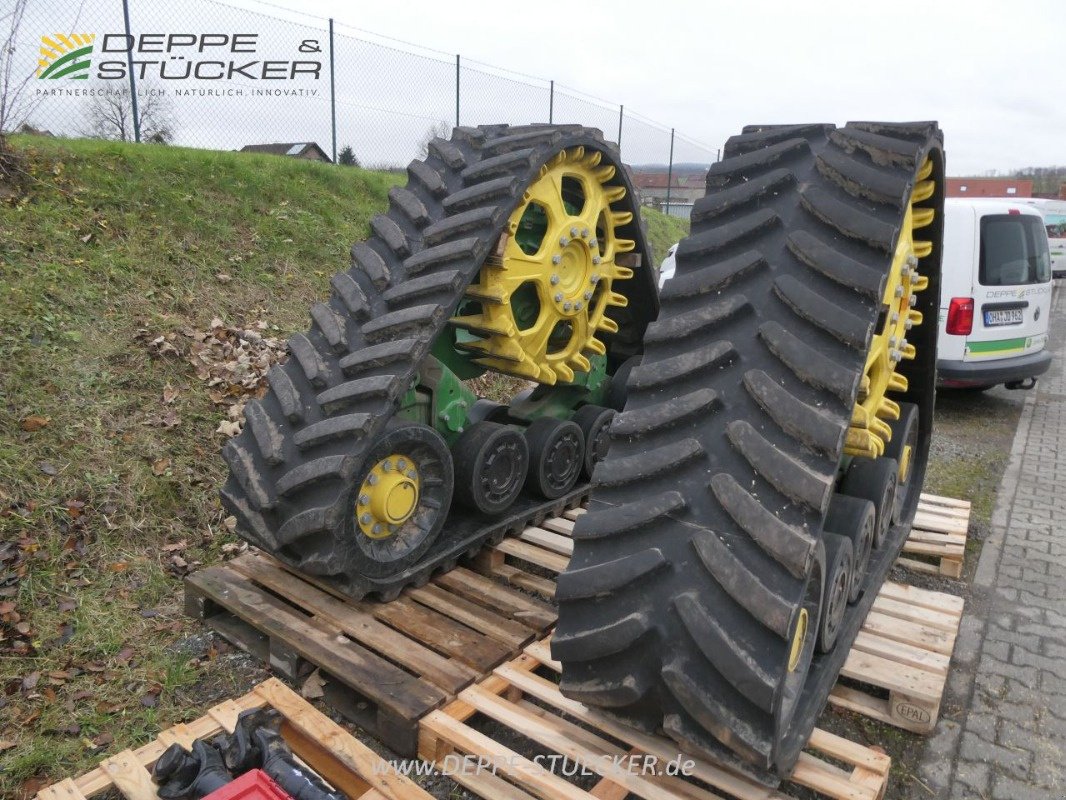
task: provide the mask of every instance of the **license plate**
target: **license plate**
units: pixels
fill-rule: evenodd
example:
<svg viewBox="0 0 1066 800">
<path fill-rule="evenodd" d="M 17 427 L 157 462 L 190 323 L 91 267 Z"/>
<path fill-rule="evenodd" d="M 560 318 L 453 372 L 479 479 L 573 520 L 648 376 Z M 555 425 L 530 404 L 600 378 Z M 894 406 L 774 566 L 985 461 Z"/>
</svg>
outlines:
<svg viewBox="0 0 1066 800">
<path fill-rule="evenodd" d="M 984 312 L 984 323 L 986 327 L 991 327 L 1015 324 L 1019 324 L 1023 322 L 1023 309 L 1002 309 L 1000 310 L 990 310 Z"/>
</svg>

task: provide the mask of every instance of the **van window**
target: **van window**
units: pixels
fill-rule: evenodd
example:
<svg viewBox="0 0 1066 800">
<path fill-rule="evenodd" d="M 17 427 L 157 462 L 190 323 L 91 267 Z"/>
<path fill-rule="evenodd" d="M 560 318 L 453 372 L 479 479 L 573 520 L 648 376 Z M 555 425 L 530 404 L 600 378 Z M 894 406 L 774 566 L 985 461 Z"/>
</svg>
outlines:
<svg viewBox="0 0 1066 800">
<path fill-rule="evenodd" d="M 1040 218 L 1027 215 L 1004 215 L 988 215 L 981 218 L 979 281 L 984 286 L 1009 286 L 1042 283 L 1051 281 L 1050 260 L 1046 232 Z"/>
<path fill-rule="evenodd" d="M 1047 232 L 1049 238 L 1066 238 L 1066 215 L 1060 214 L 1044 214 L 1044 221 Z"/>
</svg>

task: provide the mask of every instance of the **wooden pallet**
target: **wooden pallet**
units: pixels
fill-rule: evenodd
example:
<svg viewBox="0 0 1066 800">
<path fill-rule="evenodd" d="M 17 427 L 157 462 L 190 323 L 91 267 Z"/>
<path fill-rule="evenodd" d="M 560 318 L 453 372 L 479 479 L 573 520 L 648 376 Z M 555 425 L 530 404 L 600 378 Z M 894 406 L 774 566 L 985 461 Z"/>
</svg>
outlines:
<svg viewBox="0 0 1066 800">
<path fill-rule="evenodd" d="M 903 548 L 905 555 L 918 557 L 899 557 L 898 564 L 914 571 L 960 579 L 962 573 L 971 506 L 969 501 L 961 500 L 923 493 L 920 497 L 912 530 Z"/>
<path fill-rule="evenodd" d="M 961 621 L 964 603 L 960 597 L 886 581 L 882 587 L 841 671 L 842 681 L 835 686 L 828 699 L 833 706 L 850 710 L 916 733 L 931 733 L 936 725 L 951 658 Z"/>
<path fill-rule="evenodd" d="M 658 770 L 679 757 L 676 745 L 668 739 L 640 732 L 561 694 L 555 681 L 537 672 L 559 673 L 560 665 L 551 659 L 547 638 L 526 646 L 524 654 L 498 667 L 485 680 L 462 691 L 454 702 L 430 713 L 420 722 L 419 757 L 436 765 L 467 790 L 487 800 L 549 798 L 576 800 L 636 797 L 669 800 L 720 800 L 722 792 L 737 800 L 770 800 L 789 797 L 787 786 L 778 792 L 705 760 L 687 756 L 686 777 L 650 773 L 650 765 Z M 816 728 L 791 777 L 790 784 L 819 792 L 818 796 L 838 800 L 880 800 L 886 789 L 891 759 L 882 753 Z M 601 777 L 598 783 L 588 791 L 562 777 L 575 772 L 580 766 Z M 505 743 L 516 734 L 537 743 L 537 754 L 532 758 L 519 754 Z M 492 736 L 478 730 L 476 724 L 492 719 Z M 472 757 L 463 770 L 461 756 Z M 554 755 L 556 769 L 550 769 Z"/>
<path fill-rule="evenodd" d="M 233 733 L 240 712 L 265 706 L 276 708 L 284 718 L 280 731 L 295 755 L 351 800 L 432 800 L 431 796 L 406 777 L 398 773 L 371 750 L 276 679 L 268 679 L 244 696 L 221 703 L 193 722 L 177 725 L 163 732 L 153 741 L 135 750 L 128 749 L 106 759 L 96 768 L 75 779 L 66 779 L 37 792 L 36 800 L 85 800 L 110 790 L 116 791 L 128 800 L 157 800 L 156 787 L 151 780 L 150 771 L 156 760 L 176 741 L 188 750 L 195 740 L 211 737 L 223 732 Z"/>
<path fill-rule="evenodd" d="M 286 570 L 268 556 L 251 552 L 221 566 L 207 568 L 186 578 L 186 610 L 230 641 L 267 662 L 276 672 L 295 681 L 316 667 L 324 674 L 326 701 L 401 755 L 414 755 L 417 743 L 417 720 L 508 659 L 554 623 L 556 615 L 551 605 L 464 568 L 455 569 L 422 587 L 409 589 L 390 603 L 356 602 L 338 597 Z"/>
</svg>

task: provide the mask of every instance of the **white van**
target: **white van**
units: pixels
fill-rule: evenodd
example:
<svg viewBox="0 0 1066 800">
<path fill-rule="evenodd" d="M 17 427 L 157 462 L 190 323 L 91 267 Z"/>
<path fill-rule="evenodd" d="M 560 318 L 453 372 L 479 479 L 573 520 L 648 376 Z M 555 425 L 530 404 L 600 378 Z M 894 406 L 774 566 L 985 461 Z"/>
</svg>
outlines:
<svg viewBox="0 0 1066 800">
<path fill-rule="evenodd" d="M 1066 278 L 1066 200 L 1035 198 L 1021 198 L 1017 201 L 1035 207 L 1042 214 L 1049 241 L 1052 274 L 1053 278 Z"/>
<path fill-rule="evenodd" d="M 1048 369 L 1052 356 L 1045 350 L 1048 334 L 1052 287 L 1048 242 L 1042 218 L 1036 208 L 1014 199 L 947 199 L 945 207 L 943 266 L 939 321 L 940 335 L 937 353 L 938 385 L 951 388 L 985 388 L 1003 383 L 1009 388 L 1032 388 L 1038 376 Z"/>
</svg>

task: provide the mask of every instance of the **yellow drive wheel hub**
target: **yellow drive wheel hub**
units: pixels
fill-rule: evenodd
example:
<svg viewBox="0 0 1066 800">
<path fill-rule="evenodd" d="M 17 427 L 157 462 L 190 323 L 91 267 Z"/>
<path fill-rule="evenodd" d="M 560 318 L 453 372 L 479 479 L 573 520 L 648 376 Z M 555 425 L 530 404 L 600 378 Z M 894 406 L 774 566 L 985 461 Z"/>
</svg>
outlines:
<svg viewBox="0 0 1066 800">
<path fill-rule="evenodd" d="M 610 206 L 625 197 L 626 187 L 607 183 L 617 174 L 614 166 L 600 166 L 601 154 L 578 147 L 560 152 L 540 169 L 539 176 L 526 191 L 508 223 L 506 243 L 501 254 L 484 262 L 477 282 L 466 289 L 466 308 L 450 322 L 474 335 L 456 345 L 477 354 L 476 362 L 491 369 L 548 384 L 573 381 L 575 372 L 587 372 L 592 368 L 586 354 L 605 354 L 607 348 L 597 335 L 617 332 L 619 325 L 606 315 L 609 307 L 626 307 L 628 298 L 613 291 L 615 281 L 632 278 L 633 271 L 616 263 L 617 256 L 635 249 L 635 241 L 617 237 L 617 230 L 632 221 L 633 213 L 612 211 Z"/>
<path fill-rule="evenodd" d="M 383 539 L 389 537 L 405 522 L 412 517 L 418 506 L 420 491 L 420 478 L 417 470 L 410 458 L 399 454 L 393 454 L 381 460 L 373 466 L 361 485 L 356 504 L 356 520 L 361 531 L 367 536 L 374 539 Z"/>
<path fill-rule="evenodd" d="M 932 253 L 932 242 L 915 239 L 915 231 L 931 224 L 934 218 L 934 209 L 914 207 L 935 193 L 935 182 L 930 179 L 934 164 L 927 158 L 919 171 L 918 179 L 909 199 L 902 228 L 892 262 L 882 302 L 884 319 L 882 329 L 876 332 L 868 354 L 856 404 L 845 442 L 845 454 L 853 456 L 878 457 L 884 454 L 886 444 L 891 438 L 891 428 L 884 420 L 897 420 L 900 416 L 900 406 L 886 395 L 891 391 L 902 392 L 908 390 L 907 378 L 896 370 L 902 359 L 912 360 L 916 355 L 915 346 L 907 342 L 907 334 L 913 327 L 922 323 L 923 315 L 913 308 L 917 301 L 916 294 L 928 287 L 928 278 L 918 274 L 918 261 Z"/>
</svg>

